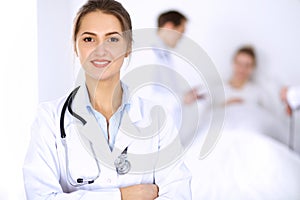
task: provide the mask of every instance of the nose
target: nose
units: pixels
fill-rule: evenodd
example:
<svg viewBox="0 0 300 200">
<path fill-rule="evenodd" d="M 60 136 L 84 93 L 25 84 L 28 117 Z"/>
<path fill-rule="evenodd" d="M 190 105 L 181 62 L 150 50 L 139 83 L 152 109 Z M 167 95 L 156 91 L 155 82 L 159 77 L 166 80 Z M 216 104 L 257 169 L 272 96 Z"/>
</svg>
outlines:
<svg viewBox="0 0 300 200">
<path fill-rule="evenodd" d="M 100 57 L 105 56 L 107 53 L 107 44 L 106 46 L 105 42 L 99 42 L 99 43 L 95 48 L 93 52 L 94 54 Z"/>
</svg>

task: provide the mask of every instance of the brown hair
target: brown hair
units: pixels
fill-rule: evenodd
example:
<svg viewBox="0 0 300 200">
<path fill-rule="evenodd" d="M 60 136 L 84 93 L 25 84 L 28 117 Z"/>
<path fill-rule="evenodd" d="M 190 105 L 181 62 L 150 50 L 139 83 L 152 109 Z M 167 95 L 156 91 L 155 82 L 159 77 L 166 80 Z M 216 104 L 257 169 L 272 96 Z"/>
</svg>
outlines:
<svg viewBox="0 0 300 200">
<path fill-rule="evenodd" d="M 256 56 L 254 48 L 252 46 L 246 45 L 247 46 L 243 46 L 238 49 L 235 54 L 234 58 L 236 58 L 236 56 L 242 53 L 249 55 L 251 57 L 252 57 L 254 64 L 255 67 L 256 65 Z"/>
<path fill-rule="evenodd" d="M 122 5 L 122 4 L 114 0 L 88 0 L 79 10 L 74 21 L 73 33 L 73 37 L 74 49 L 76 49 L 75 47 L 76 41 L 76 37 L 80 28 L 81 22 L 83 17 L 89 13 L 97 11 L 100 11 L 106 14 L 109 14 L 115 16 L 119 21 L 121 25 L 122 29 L 123 32 L 128 44 L 128 50 L 131 50 L 132 42 L 132 27 L 130 15 Z"/>
<path fill-rule="evenodd" d="M 179 26 L 183 21 L 187 21 L 187 17 L 185 16 L 181 13 L 177 11 L 173 10 L 169 11 L 168 11 L 161 14 L 160 15 L 157 22 L 159 28 L 163 27 L 167 22 L 170 22 L 174 24 L 174 26 Z"/>
</svg>

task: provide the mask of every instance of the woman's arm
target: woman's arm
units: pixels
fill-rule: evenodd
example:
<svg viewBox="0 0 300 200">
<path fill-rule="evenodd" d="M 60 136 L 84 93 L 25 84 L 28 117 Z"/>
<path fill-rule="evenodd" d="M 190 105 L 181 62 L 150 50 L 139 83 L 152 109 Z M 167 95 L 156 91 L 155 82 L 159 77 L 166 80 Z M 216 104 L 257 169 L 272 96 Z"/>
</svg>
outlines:
<svg viewBox="0 0 300 200">
<path fill-rule="evenodd" d="M 191 196 L 191 175 L 189 171 L 183 162 L 180 161 L 165 169 L 161 170 L 156 173 L 156 183 L 159 187 L 159 196 L 156 200 L 187 200 L 192 199 Z"/>
<path fill-rule="evenodd" d="M 73 191 L 75 192 L 65 193 L 60 183 L 61 170 L 59 163 L 56 140 L 57 131 L 60 131 L 55 124 L 53 117 L 54 114 L 44 109 L 39 109 L 37 117 L 32 127 L 31 141 L 30 142 L 28 151 L 25 160 L 23 168 L 23 173 L 26 193 L 27 199 L 77 199 L 104 199 L 121 200 L 120 188 L 103 189 L 95 191 L 81 190 Z"/>
<path fill-rule="evenodd" d="M 179 199 L 186 200 L 191 199 L 191 173 L 185 165 L 183 161 L 183 157 L 184 151 L 181 144 L 180 137 L 178 136 L 178 132 L 174 125 L 171 124 L 172 120 L 168 120 L 167 125 L 166 124 L 167 129 L 166 134 L 162 134 L 159 143 L 160 149 L 157 167 L 160 167 L 155 172 L 155 184 L 157 184 L 159 188 L 159 196 L 156 200 L 174 200 L 172 199 L 181 200 Z"/>
</svg>

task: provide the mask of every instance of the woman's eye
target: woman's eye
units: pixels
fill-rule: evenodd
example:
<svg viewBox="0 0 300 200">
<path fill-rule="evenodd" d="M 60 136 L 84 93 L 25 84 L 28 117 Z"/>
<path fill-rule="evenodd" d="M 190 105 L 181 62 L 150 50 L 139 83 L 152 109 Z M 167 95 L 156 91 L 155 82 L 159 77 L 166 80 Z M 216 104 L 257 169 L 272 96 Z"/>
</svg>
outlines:
<svg viewBox="0 0 300 200">
<path fill-rule="evenodd" d="M 94 41 L 92 37 L 86 37 L 82 40 L 85 42 L 93 42 Z"/>
<path fill-rule="evenodd" d="M 108 42 L 118 42 L 119 40 L 120 39 L 116 37 L 112 37 L 108 39 Z"/>
</svg>

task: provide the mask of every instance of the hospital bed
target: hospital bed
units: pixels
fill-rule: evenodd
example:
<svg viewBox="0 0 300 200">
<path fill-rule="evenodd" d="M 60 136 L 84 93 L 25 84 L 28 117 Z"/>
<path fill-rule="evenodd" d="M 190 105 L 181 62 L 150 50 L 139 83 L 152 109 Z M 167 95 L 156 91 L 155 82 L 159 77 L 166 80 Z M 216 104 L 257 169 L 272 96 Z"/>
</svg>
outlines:
<svg viewBox="0 0 300 200">
<path fill-rule="evenodd" d="M 204 159 L 199 159 L 199 154 L 207 133 L 208 126 L 200 128 L 197 137 L 185 156 L 185 161 L 192 174 L 192 180 L 191 184 L 193 199 L 218 200 L 228 199 L 233 200 L 251 200 L 295 200 L 300 199 L 300 156 L 293 151 L 289 149 L 287 145 L 279 141 L 273 137 L 271 131 L 280 131 L 288 137 L 288 129 L 283 129 L 279 127 L 268 112 L 248 105 L 240 105 L 227 108 L 224 126 L 216 145 L 208 155 Z"/>
</svg>

